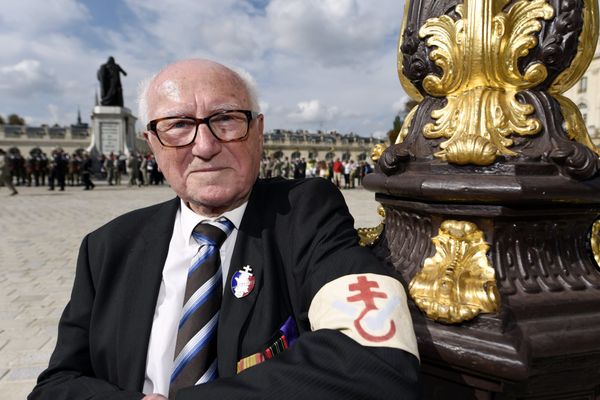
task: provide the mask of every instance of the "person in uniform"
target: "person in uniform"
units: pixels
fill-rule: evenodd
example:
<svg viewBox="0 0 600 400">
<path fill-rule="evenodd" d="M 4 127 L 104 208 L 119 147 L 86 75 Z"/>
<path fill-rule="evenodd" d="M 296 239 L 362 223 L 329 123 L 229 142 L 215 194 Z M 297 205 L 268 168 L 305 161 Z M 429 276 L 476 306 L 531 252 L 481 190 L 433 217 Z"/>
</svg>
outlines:
<svg viewBox="0 0 600 400">
<path fill-rule="evenodd" d="M 0 182 L 10 190 L 11 190 L 11 197 L 19 193 L 15 188 L 12 181 L 13 181 L 10 171 L 10 163 L 9 158 L 6 152 L 2 149 L 0 149 Z"/>
<path fill-rule="evenodd" d="M 140 97 L 140 118 L 147 123 L 144 135 L 177 198 L 123 215 L 85 237 L 80 250 L 72 296 L 60 320 L 56 349 L 28 399 L 142 399 L 146 400 L 237 399 L 416 399 L 419 395 L 417 346 L 403 287 L 366 247 L 360 247 L 352 218 L 340 192 L 330 181 L 319 179 L 257 179 L 262 152 L 264 119 L 253 86 L 231 69 L 212 61 L 197 59 L 172 63 L 148 81 Z M 190 321 L 203 328 L 189 332 Z"/>
<path fill-rule="evenodd" d="M 82 179 L 84 186 L 84 190 L 92 190 L 95 188 L 95 184 L 93 183 L 91 178 L 93 173 L 93 164 L 91 156 L 88 152 L 83 153 L 83 158 L 81 166 L 81 173 Z"/>
<path fill-rule="evenodd" d="M 52 153 L 52 161 L 49 179 L 49 190 L 55 190 L 55 181 L 60 191 L 65 191 L 65 183 L 69 160 L 67 158 L 62 148 L 58 146 Z"/>
</svg>

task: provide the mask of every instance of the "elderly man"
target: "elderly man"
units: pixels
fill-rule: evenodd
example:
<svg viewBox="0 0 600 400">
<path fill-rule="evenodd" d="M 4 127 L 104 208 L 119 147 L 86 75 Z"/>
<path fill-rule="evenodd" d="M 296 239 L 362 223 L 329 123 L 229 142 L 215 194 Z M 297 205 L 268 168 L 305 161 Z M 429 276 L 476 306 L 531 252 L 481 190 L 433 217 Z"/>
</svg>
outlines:
<svg viewBox="0 0 600 400">
<path fill-rule="evenodd" d="M 320 179 L 296 180 L 275 179 L 257 180 L 262 152 L 263 120 L 252 86 L 238 74 L 220 64 L 205 60 L 188 60 L 172 64 L 152 78 L 140 100 L 140 118 L 149 120 L 145 135 L 159 165 L 178 197 L 168 202 L 123 215 L 87 236 L 81 246 L 72 296 L 60 320 L 58 341 L 48 369 L 42 373 L 29 399 L 216 399 L 411 399 L 417 397 L 418 367 L 416 343 L 402 285 L 391 277 L 368 250 L 360 247 L 344 199 L 331 183 Z"/>
</svg>

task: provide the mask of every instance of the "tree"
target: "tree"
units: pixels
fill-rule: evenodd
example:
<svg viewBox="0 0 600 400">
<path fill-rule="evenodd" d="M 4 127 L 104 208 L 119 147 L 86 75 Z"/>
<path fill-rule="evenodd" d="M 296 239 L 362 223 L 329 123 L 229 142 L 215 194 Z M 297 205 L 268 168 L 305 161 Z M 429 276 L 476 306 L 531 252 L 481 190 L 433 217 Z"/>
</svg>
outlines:
<svg viewBox="0 0 600 400">
<path fill-rule="evenodd" d="M 0 116 L 0 125 L 6 124 L 5 123 L 5 122 L 1 115 Z"/>
<path fill-rule="evenodd" d="M 401 120 L 400 114 L 399 114 L 395 116 L 393 123 L 393 128 L 387 132 L 387 136 L 390 143 L 390 144 L 394 144 L 401 129 L 402 128 L 403 118 Z"/>
<path fill-rule="evenodd" d="M 25 125 L 25 120 L 21 117 L 16 114 L 10 114 L 8 117 L 8 124 L 13 125 Z"/>
<path fill-rule="evenodd" d="M 405 103 L 405 109 L 398 113 L 394 119 L 393 124 L 393 128 L 387 132 L 387 136 L 390 142 L 390 144 L 394 144 L 401 130 L 407 115 L 414 107 L 419 104 L 414 100 L 410 100 Z"/>
</svg>

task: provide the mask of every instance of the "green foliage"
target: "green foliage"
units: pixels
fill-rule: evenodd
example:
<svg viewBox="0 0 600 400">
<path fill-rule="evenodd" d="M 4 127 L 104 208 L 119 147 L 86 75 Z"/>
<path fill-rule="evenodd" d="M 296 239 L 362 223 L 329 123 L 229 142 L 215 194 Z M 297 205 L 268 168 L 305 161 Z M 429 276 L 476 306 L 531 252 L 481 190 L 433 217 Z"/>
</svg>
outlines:
<svg viewBox="0 0 600 400">
<path fill-rule="evenodd" d="M 387 136 L 390 143 L 390 144 L 394 144 L 399 133 L 402 127 L 403 119 L 401 119 L 400 115 L 396 115 L 393 122 L 393 128 L 387 132 Z"/>
<path fill-rule="evenodd" d="M 413 100 L 408 100 L 405 104 L 405 108 L 395 116 L 392 129 L 387 132 L 387 135 L 390 145 L 395 143 L 404 123 L 404 121 L 409 112 L 416 106 L 419 104 Z"/>
<path fill-rule="evenodd" d="M 25 120 L 21 117 L 16 114 L 10 114 L 8 117 L 8 124 L 13 125 L 25 125 Z"/>
<path fill-rule="evenodd" d="M 1 115 L 0 116 L 0 125 L 6 124 L 5 123 L 5 121 Z"/>
</svg>

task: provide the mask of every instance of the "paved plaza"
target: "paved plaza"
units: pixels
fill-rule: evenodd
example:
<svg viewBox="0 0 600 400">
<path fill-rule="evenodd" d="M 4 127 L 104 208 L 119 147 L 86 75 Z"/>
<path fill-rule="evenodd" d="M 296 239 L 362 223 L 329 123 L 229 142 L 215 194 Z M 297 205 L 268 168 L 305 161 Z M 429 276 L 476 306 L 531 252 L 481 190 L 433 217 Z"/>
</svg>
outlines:
<svg viewBox="0 0 600 400">
<path fill-rule="evenodd" d="M 0 187 L 0 400 L 23 400 L 33 387 L 38 374 L 46 367 L 56 340 L 58 319 L 70 295 L 78 249 L 83 236 L 122 213 L 172 198 L 174 194 L 168 186 L 141 187 L 109 186 L 99 183 L 93 191 L 85 191 L 80 187 L 67 187 L 65 191 L 49 191 L 44 187 L 28 187 L 18 188 L 20 195 L 10 197 L 8 188 Z M 369 227 L 377 225 L 381 219 L 376 212 L 377 204 L 372 193 L 362 189 L 343 190 L 343 192 L 357 227 Z"/>
</svg>

